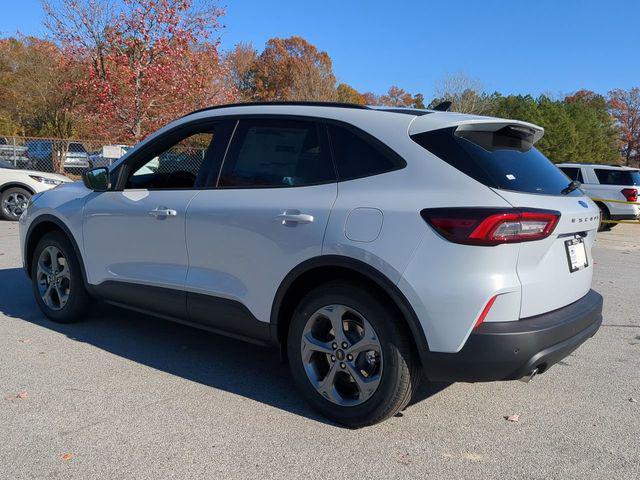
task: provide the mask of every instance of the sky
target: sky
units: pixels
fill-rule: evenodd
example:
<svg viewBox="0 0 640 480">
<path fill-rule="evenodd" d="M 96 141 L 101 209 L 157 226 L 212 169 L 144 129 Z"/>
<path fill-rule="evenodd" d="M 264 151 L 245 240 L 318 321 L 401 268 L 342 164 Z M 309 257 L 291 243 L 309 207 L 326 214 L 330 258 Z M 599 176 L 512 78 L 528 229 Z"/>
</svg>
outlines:
<svg viewBox="0 0 640 480">
<path fill-rule="evenodd" d="M 428 100 L 439 80 L 445 75 L 462 71 L 472 78 L 480 80 L 488 92 L 562 95 L 584 88 L 604 93 L 614 88 L 627 88 L 640 85 L 640 0 L 523 0 L 389 1 L 326 0 L 320 1 L 290 0 L 225 0 L 218 3 L 228 11 L 223 20 L 222 46 L 229 49 L 239 42 L 250 42 L 260 51 L 270 37 L 301 36 L 330 54 L 338 81 L 347 83 L 361 91 L 385 92 L 390 85 L 398 85 L 413 93 L 422 92 Z M 39 0 L 0 0 L 0 35 L 7 36 L 19 31 L 24 34 L 44 35 L 43 14 Z"/>
</svg>

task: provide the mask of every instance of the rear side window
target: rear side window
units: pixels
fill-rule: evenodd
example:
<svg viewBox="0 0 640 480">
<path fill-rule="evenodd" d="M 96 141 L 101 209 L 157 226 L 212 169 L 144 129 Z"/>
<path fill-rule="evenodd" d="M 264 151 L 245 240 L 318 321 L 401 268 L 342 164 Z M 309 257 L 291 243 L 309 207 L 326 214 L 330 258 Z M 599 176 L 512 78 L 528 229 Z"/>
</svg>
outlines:
<svg viewBox="0 0 640 480">
<path fill-rule="evenodd" d="M 322 144 L 317 123 L 307 121 L 258 119 L 240 121 L 230 150 L 225 159 L 219 183 L 223 187 L 288 187 L 310 185 L 335 181 L 335 172 L 326 148 Z"/>
<path fill-rule="evenodd" d="M 338 173 L 339 180 L 347 180 L 380 174 L 405 167 L 406 163 L 382 144 L 374 144 L 374 139 L 367 139 L 347 128 L 329 124 L 329 129 L 333 156 Z"/>
<path fill-rule="evenodd" d="M 594 170 L 600 184 L 611 185 L 634 186 L 640 186 L 640 171 L 636 170 L 624 170 L 602 169 L 596 169 Z"/>
<path fill-rule="evenodd" d="M 560 170 L 572 180 L 575 180 L 581 182 L 579 183 L 584 183 L 582 174 L 580 168 L 572 167 L 560 167 Z"/>
<path fill-rule="evenodd" d="M 426 132 L 414 135 L 410 138 L 438 157 L 469 176 L 489 187 L 526 193 L 558 195 L 568 186 L 567 177 L 548 159 L 532 145 L 527 135 L 511 127 L 505 127 L 495 132 L 481 131 L 471 131 L 457 132 L 455 127 Z M 578 189 L 567 194 L 577 196 L 582 194 Z"/>
</svg>

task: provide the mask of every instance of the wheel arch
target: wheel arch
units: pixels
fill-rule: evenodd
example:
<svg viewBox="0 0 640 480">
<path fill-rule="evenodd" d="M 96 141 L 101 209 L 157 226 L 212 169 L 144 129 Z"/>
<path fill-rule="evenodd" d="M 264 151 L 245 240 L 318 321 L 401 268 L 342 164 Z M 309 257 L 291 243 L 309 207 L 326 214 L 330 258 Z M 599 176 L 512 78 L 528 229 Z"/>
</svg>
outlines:
<svg viewBox="0 0 640 480">
<path fill-rule="evenodd" d="M 286 345 L 289 325 L 292 314 L 301 297 L 317 286 L 327 281 L 339 278 L 357 281 L 374 289 L 376 293 L 388 299 L 403 319 L 411 335 L 411 341 L 423 364 L 429 351 L 428 344 L 424 331 L 411 305 L 399 288 L 381 272 L 367 263 L 348 257 L 337 255 L 326 255 L 310 259 L 300 264 L 291 271 L 280 284 L 273 302 L 270 321 L 272 341 L 280 347 L 282 357 L 286 359 Z"/>
<path fill-rule="evenodd" d="M 600 208 L 606 211 L 609 215 L 610 217 L 611 213 L 608 206 L 603 202 L 601 201 L 595 201 L 594 203 Z"/>
<path fill-rule="evenodd" d="M 31 194 L 29 195 L 33 195 L 36 193 L 35 192 L 32 187 L 29 186 L 23 183 L 14 181 L 11 181 L 4 184 L 0 185 L 0 193 L 4 193 L 7 190 L 11 188 L 21 188 L 25 190 Z"/>
<path fill-rule="evenodd" d="M 64 222 L 56 216 L 48 214 L 44 214 L 39 216 L 31 222 L 25 237 L 25 263 L 27 274 L 30 278 L 31 274 L 31 266 L 33 254 L 38 243 L 43 236 L 50 232 L 55 231 L 61 232 L 70 242 L 73 248 L 81 269 L 84 283 L 87 285 L 87 278 L 85 268 L 80 249 L 75 239 L 70 230 Z"/>
</svg>

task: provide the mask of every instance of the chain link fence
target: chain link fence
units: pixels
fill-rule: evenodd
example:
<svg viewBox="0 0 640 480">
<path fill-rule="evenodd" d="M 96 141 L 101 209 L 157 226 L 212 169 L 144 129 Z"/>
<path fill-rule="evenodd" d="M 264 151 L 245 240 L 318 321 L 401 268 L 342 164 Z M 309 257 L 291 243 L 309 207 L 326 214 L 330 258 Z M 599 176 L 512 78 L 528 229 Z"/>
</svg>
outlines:
<svg viewBox="0 0 640 480">
<path fill-rule="evenodd" d="M 70 176 L 80 175 L 85 170 L 99 166 L 108 166 L 122 156 L 130 146 L 115 144 L 99 140 L 81 140 L 29 137 L 5 136 L 0 135 L 0 163 L 8 164 L 16 168 L 58 173 Z"/>
</svg>

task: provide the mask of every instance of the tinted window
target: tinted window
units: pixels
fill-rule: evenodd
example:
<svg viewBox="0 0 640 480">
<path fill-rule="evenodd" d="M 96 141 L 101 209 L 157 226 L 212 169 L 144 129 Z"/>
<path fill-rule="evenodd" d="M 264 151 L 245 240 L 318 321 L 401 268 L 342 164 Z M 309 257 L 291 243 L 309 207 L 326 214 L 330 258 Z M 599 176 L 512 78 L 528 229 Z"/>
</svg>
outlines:
<svg viewBox="0 0 640 480">
<path fill-rule="evenodd" d="M 136 188 L 153 190 L 164 189 L 177 189 L 192 188 L 198 185 L 203 185 L 204 179 L 200 178 L 204 172 L 203 163 L 213 154 L 215 141 L 213 127 L 209 126 L 205 131 L 191 133 L 178 140 L 171 146 L 163 150 L 152 157 L 136 161 L 125 187 L 131 189 Z"/>
<path fill-rule="evenodd" d="M 0 168 L 10 169 L 14 169 L 15 168 L 13 165 L 6 161 L 2 160 L 0 160 Z"/>
<path fill-rule="evenodd" d="M 234 136 L 233 143 L 225 159 L 219 183 L 223 187 L 287 187 L 317 184 L 335 180 L 334 170 L 327 153 L 321 143 L 317 123 L 293 120 L 260 120 L 241 120 Z"/>
<path fill-rule="evenodd" d="M 568 184 L 566 176 L 530 143 L 530 139 L 517 130 L 507 127 L 495 132 L 468 131 L 456 133 L 456 128 L 443 129 L 412 135 L 412 139 L 438 157 L 474 179 L 490 187 L 514 191 L 530 193 L 559 195 Z M 583 195 L 579 190 L 575 190 L 568 195 Z"/>
<path fill-rule="evenodd" d="M 329 129 L 333 154 L 336 165 L 339 180 L 346 180 L 379 174 L 405 167 L 406 163 L 382 145 L 373 145 L 374 139 L 366 139 L 362 136 L 344 127 L 330 125 Z"/>
<path fill-rule="evenodd" d="M 576 180 L 582 183 L 584 183 L 581 171 L 581 169 L 576 167 L 560 167 L 560 170 L 564 173 L 572 180 Z"/>
<path fill-rule="evenodd" d="M 69 147 L 68 151 L 70 152 L 79 153 L 86 153 L 86 151 L 85 147 L 81 144 L 76 142 L 69 143 Z"/>
<path fill-rule="evenodd" d="M 598 179 L 600 184 L 630 186 L 640 186 L 640 171 L 636 170 L 624 170 L 602 169 L 594 169 L 595 173 Z"/>
</svg>

